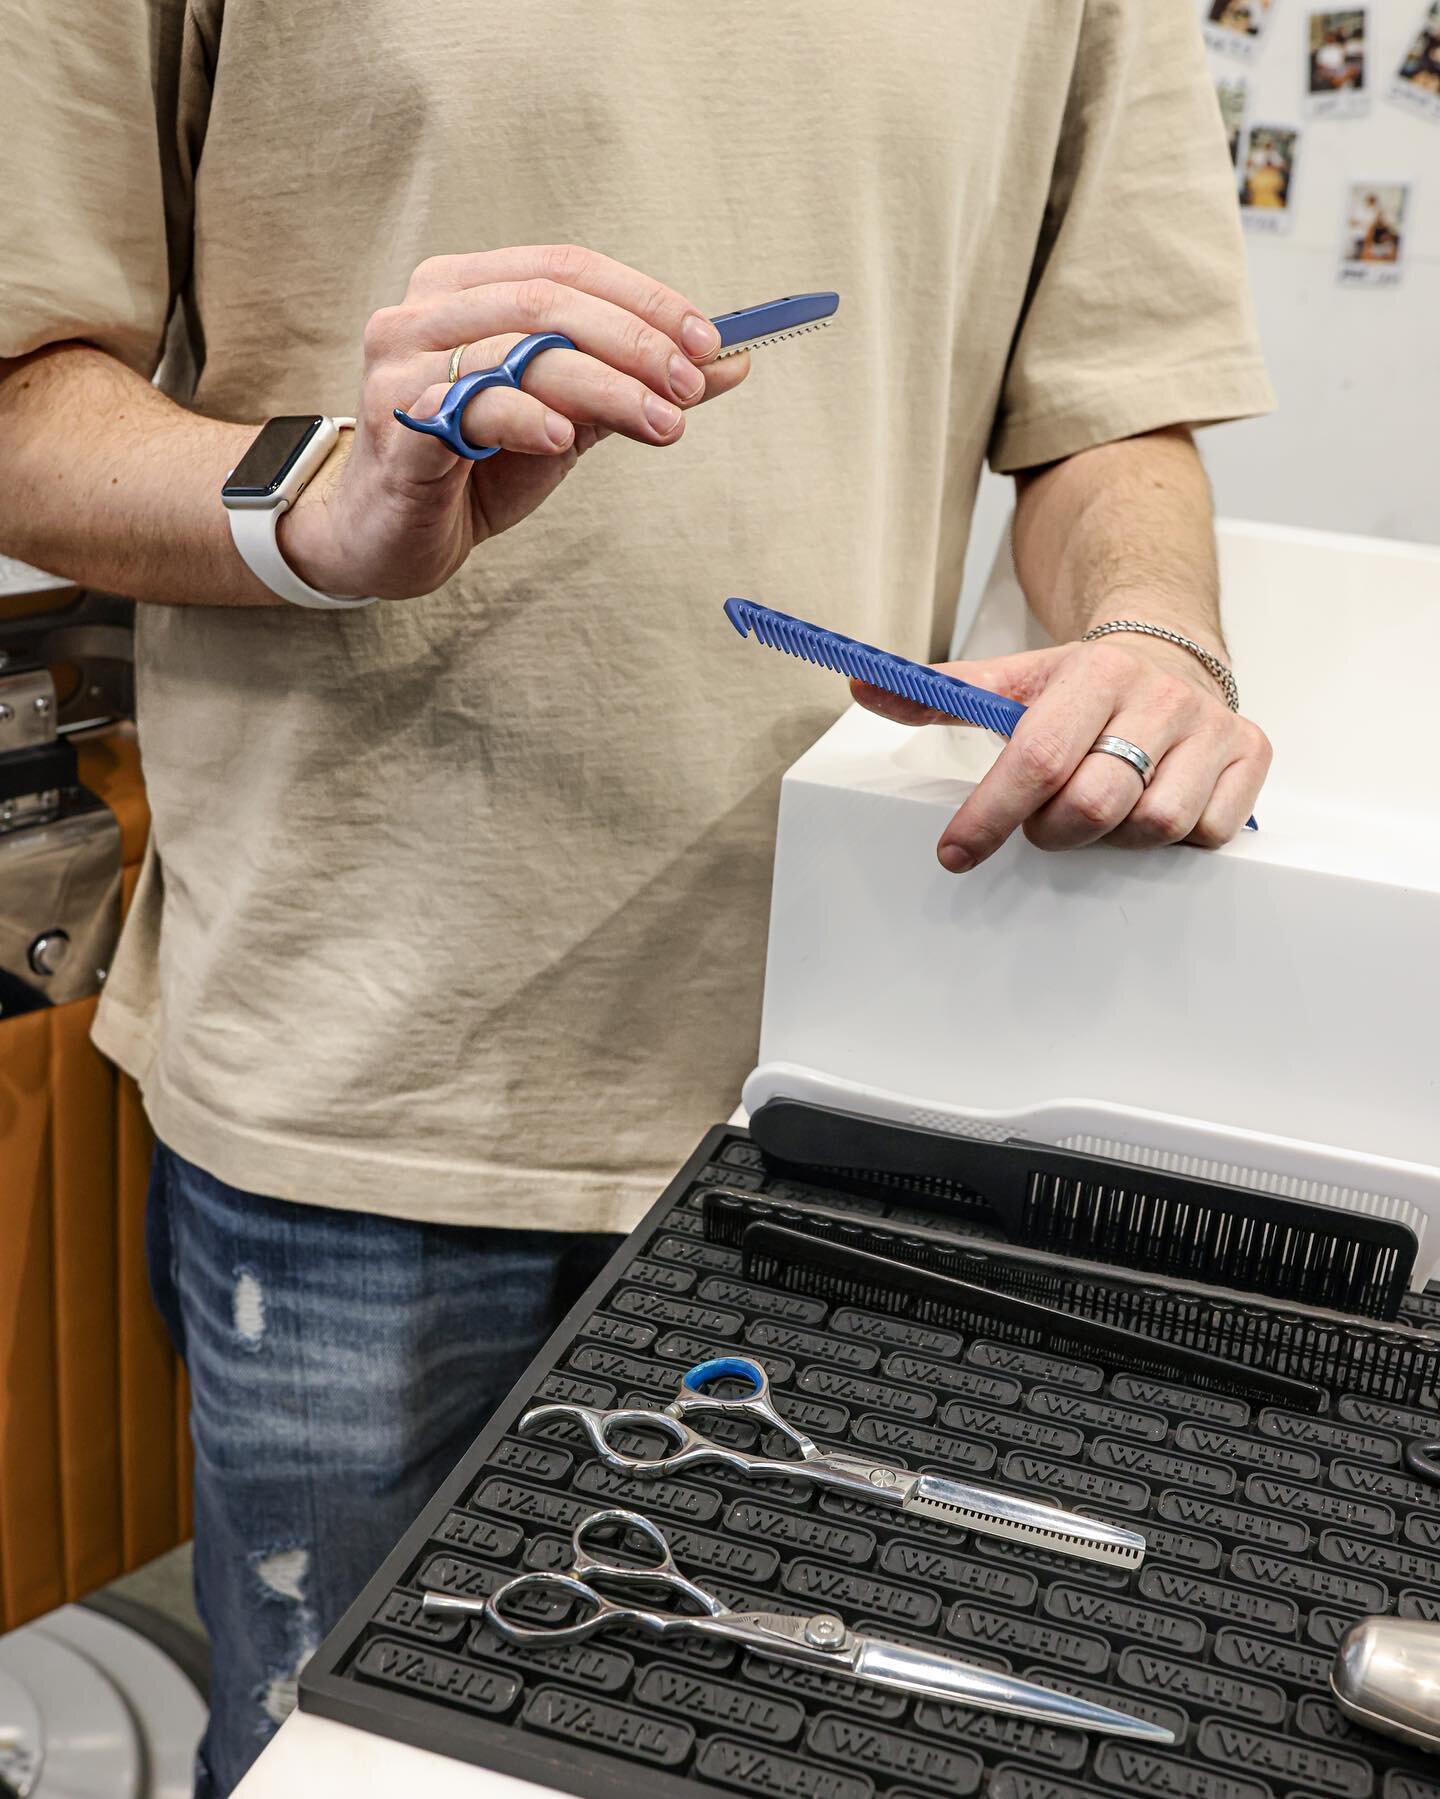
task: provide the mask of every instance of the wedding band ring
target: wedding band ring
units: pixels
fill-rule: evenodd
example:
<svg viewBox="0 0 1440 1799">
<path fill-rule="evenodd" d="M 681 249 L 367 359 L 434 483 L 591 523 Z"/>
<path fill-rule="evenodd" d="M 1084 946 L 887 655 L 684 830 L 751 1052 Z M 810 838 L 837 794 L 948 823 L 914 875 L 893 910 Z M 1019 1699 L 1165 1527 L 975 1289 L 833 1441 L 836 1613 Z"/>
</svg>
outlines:
<svg viewBox="0 0 1440 1799">
<path fill-rule="evenodd" d="M 447 380 L 451 385 L 459 378 L 461 361 L 466 350 L 470 347 L 469 343 L 465 343 L 452 350 L 450 355 L 447 373 Z"/>
<path fill-rule="evenodd" d="M 1090 753 L 1102 753 L 1116 757 L 1132 767 L 1142 781 L 1142 788 L 1148 788 L 1155 771 L 1155 765 L 1145 751 L 1131 741 L 1119 736 L 1106 734 L 1096 741 Z"/>
</svg>

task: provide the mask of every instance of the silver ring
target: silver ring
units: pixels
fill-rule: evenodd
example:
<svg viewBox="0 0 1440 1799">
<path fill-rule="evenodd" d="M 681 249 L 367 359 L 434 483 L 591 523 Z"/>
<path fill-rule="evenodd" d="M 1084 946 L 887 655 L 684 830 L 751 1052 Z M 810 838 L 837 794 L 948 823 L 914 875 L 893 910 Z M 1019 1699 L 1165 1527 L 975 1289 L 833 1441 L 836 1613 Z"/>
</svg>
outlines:
<svg viewBox="0 0 1440 1799">
<path fill-rule="evenodd" d="M 1106 734 L 1093 745 L 1091 753 L 1103 753 L 1120 759 L 1132 767 L 1142 781 L 1142 788 L 1148 788 L 1155 772 L 1155 765 L 1145 751 L 1131 741 L 1119 736 Z"/>
<path fill-rule="evenodd" d="M 461 361 L 465 352 L 470 346 L 467 342 L 453 349 L 450 355 L 447 373 L 447 382 L 453 385 L 459 377 Z"/>
</svg>

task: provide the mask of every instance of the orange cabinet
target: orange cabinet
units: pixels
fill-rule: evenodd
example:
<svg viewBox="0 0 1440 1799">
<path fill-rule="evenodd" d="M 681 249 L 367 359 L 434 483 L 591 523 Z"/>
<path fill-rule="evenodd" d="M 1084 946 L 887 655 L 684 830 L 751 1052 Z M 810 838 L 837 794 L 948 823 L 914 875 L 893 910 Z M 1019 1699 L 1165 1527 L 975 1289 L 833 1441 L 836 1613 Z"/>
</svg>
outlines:
<svg viewBox="0 0 1440 1799">
<path fill-rule="evenodd" d="M 190 1532 L 188 1397 L 185 1379 L 148 1292 L 142 1243 L 150 1135 L 134 1085 L 94 1050 L 88 1034 L 96 1002 L 91 998 L 0 1020 L 0 1628 L 8 1628 L 88 1591 L 183 1540 Z M 149 822 L 132 734 L 118 727 L 80 745 L 82 780 L 111 806 L 121 823 L 127 901 L 137 874 Z"/>
</svg>

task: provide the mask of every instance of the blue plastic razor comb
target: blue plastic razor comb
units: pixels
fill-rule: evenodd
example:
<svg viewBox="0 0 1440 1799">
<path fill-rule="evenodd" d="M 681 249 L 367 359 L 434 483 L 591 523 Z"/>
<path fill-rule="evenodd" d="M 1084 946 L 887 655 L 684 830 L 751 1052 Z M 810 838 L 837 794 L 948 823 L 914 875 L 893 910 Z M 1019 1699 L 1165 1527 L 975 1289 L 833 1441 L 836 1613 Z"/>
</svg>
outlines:
<svg viewBox="0 0 1440 1799">
<path fill-rule="evenodd" d="M 742 637 L 752 633 L 759 643 L 867 683 L 1009 738 L 1026 708 L 1018 702 L 913 661 L 747 600 L 733 597 L 725 601 L 724 611 Z M 1245 828 L 1257 831 L 1256 819 L 1250 818 Z"/>
<path fill-rule="evenodd" d="M 741 598 L 729 598 L 724 610 L 741 636 L 752 633 L 760 643 L 865 682 L 1009 738 L 1025 709 L 1022 704 L 905 658 Z"/>
<path fill-rule="evenodd" d="M 561 333 L 545 332 L 524 337 L 497 366 L 472 372 L 451 384 L 434 416 L 420 420 L 397 407 L 393 413 L 398 422 L 412 430 L 438 438 L 455 454 L 477 463 L 497 453 L 497 447 L 473 445 L 461 435 L 461 419 L 465 409 L 478 392 L 494 387 L 520 388 L 524 373 L 535 356 L 550 348 L 575 348 L 573 341 Z M 783 298 L 712 319 L 721 334 L 722 349 L 715 360 L 824 326 L 839 306 L 839 296 L 831 291 Z"/>
<path fill-rule="evenodd" d="M 720 332 L 722 348 L 716 360 L 809 331 L 824 328 L 838 308 L 840 296 L 833 292 L 818 292 L 787 297 L 715 317 L 711 321 Z"/>
</svg>

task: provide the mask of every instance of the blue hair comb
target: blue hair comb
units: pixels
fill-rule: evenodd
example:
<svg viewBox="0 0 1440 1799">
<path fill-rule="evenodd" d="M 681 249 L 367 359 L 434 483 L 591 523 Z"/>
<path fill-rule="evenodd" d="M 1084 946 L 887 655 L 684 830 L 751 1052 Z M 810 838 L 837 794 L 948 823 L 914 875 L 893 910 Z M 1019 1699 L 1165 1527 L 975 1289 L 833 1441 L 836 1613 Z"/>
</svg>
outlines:
<svg viewBox="0 0 1440 1799">
<path fill-rule="evenodd" d="M 1018 702 L 913 661 L 758 604 L 734 596 L 725 602 L 724 611 L 742 637 L 752 633 L 758 642 L 1009 738 L 1026 708 Z M 1247 821 L 1246 829 L 1258 830 L 1254 817 Z"/>
<path fill-rule="evenodd" d="M 730 598 L 725 603 L 725 612 L 742 637 L 753 631 L 756 641 L 995 732 L 1009 738 L 1025 709 L 1020 703 L 915 662 L 744 599 Z"/>
<path fill-rule="evenodd" d="M 524 373 L 535 356 L 548 349 L 577 347 L 564 334 L 549 332 L 529 335 L 516 344 L 500 364 L 462 377 L 450 385 L 435 415 L 421 420 L 396 407 L 395 419 L 411 430 L 436 437 L 457 455 L 477 463 L 497 453 L 497 447 L 472 445 L 463 437 L 460 425 L 465 408 L 480 391 L 501 386 L 519 389 Z M 715 360 L 822 327 L 839 307 L 839 296 L 831 291 L 787 297 L 716 317 L 711 321 L 720 332 L 722 348 Z"/>
<path fill-rule="evenodd" d="M 839 306 L 839 295 L 833 292 L 818 292 L 784 298 L 714 317 L 711 321 L 720 332 L 722 348 L 716 360 L 811 331 L 825 328 Z"/>
</svg>

